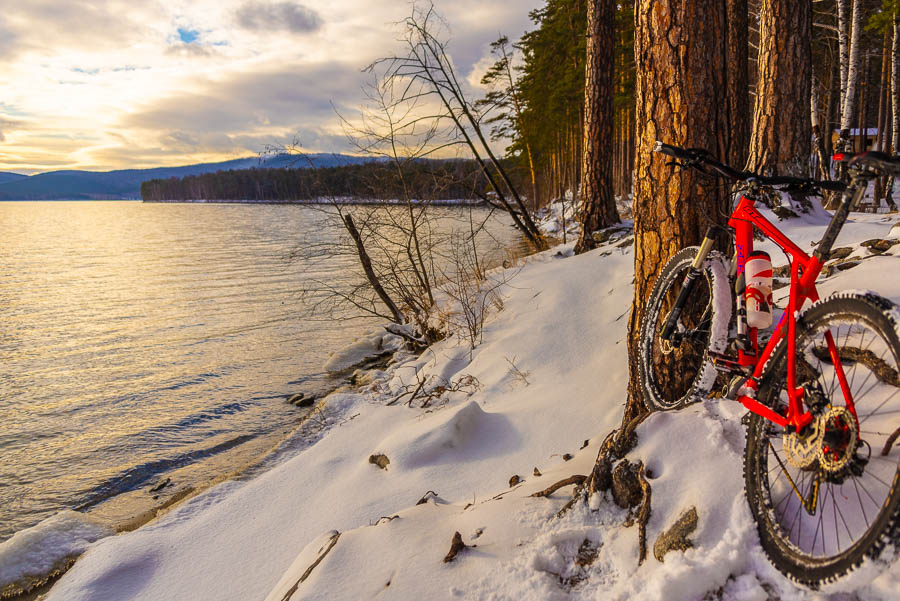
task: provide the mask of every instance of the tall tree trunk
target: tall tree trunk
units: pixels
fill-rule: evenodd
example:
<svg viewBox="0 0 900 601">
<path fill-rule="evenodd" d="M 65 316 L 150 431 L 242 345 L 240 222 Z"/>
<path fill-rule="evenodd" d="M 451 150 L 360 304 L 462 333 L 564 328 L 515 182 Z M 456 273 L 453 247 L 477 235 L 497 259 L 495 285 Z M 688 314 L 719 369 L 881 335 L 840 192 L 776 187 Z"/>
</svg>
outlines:
<svg viewBox="0 0 900 601">
<path fill-rule="evenodd" d="M 830 75 L 828 93 L 828 100 L 826 104 L 825 125 L 826 130 L 824 138 L 826 155 L 829 159 L 829 174 L 831 174 L 830 163 L 830 158 L 834 152 L 834 131 L 837 123 L 840 101 L 840 91 L 836 89 L 838 82 L 833 69 Z"/>
<path fill-rule="evenodd" d="M 889 91 L 890 41 L 890 33 L 885 30 L 883 45 L 881 68 L 881 73 L 878 91 L 878 101 L 877 134 L 875 145 L 875 150 L 884 152 L 887 145 L 887 107 L 889 100 Z M 876 207 L 880 207 L 881 202 L 885 197 L 885 185 L 888 177 L 882 176 L 875 179 L 874 196 Z"/>
<path fill-rule="evenodd" d="M 844 113 L 844 105 L 847 92 L 850 48 L 850 0 L 837 0 L 838 43 L 839 49 L 839 72 L 840 78 L 839 101 L 838 113 L 841 119 Z"/>
<path fill-rule="evenodd" d="M 863 13 L 860 0 L 852 0 L 852 15 L 849 34 L 849 56 L 846 62 L 846 83 L 842 80 L 842 106 L 840 132 L 836 150 L 845 151 L 850 149 L 850 132 L 855 114 L 857 100 L 859 71 L 861 56 L 860 41 L 863 25 Z M 844 62 L 845 48 L 848 44 L 845 31 L 841 29 L 840 35 L 842 40 L 841 45 L 842 73 L 844 69 Z M 841 1 L 845 4 L 846 0 Z"/>
<path fill-rule="evenodd" d="M 825 180 L 830 179 L 828 168 L 828 159 L 825 153 L 825 147 L 822 132 L 819 121 L 819 99 L 817 82 L 814 77 L 811 86 L 811 94 L 810 117 L 813 135 L 813 144 L 816 155 L 817 174 L 819 178 Z"/>
<path fill-rule="evenodd" d="M 885 31 L 883 43 L 883 47 L 879 88 L 878 112 L 876 150 L 884 152 L 887 140 L 885 134 L 888 93 L 888 82 L 890 62 L 890 33 Z"/>
<path fill-rule="evenodd" d="M 615 205 L 613 189 L 612 139 L 614 115 L 613 108 L 613 86 L 616 0 L 590 0 L 588 4 L 586 81 L 585 86 L 585 118 L 583 139 L 582 186 L 583 207 L 581 216 L 582 232 L 575 248 L 577 254 L 596 248 L 592 233 L 620 221 Z"/>
<path fill-rule="evenodd" d="M 760 36 L 756 104 L 747 168 L 758 173 L 775 173 L 781 175 L 807 175 L 812 133 L 809 115 L 811 80 L 812 75 L 810 41 L 812 10 L 810 0 L 762 0 L 760 14 Z"/>
<path fill-rule="evenodd" d="M 748 4 L 747 0 L 726 0 L 727 22 L 727 34 L 728 120 L 731 125 L 731 131 L 729 137 L 729 148 L 725 158 L 727 162 L 739 168 L 745 164 L 748 154 L 750 139 L 750 107 L 748 85 L 748 54 L 749 36 Z"/>
<path fill-rule="evenodd" d="M 895 11 L 893 25 L 893 37 L 891 53 L 891 104 L 892 108 L 891 152 L 896 153 L 900 152 L 900 11 Z M 896 210 L 897 206 L 893 199 L 894 176 L 891 176 L 887 185 L 886 200 L 891 210 Z"/>
<path fill-rule="evenodd" d="M 637 374 L 638 348 L 637 334 L 646 301 L 659 270 L 674 253 L 685 246 L 699 243 L 711 223 L 723 224 L 729 203 L 728 186 L 694 171 L 680 171 L 667 166 L 665 158 L 651 152 L 656 140 L 684 147 L 706 148 L 715 156 L 724 157 L 731 129 L 727 108 L 727 54 L 725 46 L 726 16 L 725 4 L 720 0 L 638 0 L 636 7 L 635 55 L 637 68 L 636 101 L 637 144 L 634 183 L 635 274 L 634 297 L 629 327 L 629 364 L 630 372 L 629 397 L 625 412 L 625 424 L 644 410 Z"/>
<path fill-rule="evenodd" d="M 856 141 L 856 152 L 864 152 L 867 148 L 868 130 L 866 118 L 868 113 L 869 87 L 868 78 L 870 54 L 866 53 L 863 60 L 862 77 L 859 84 L 858 123 L 858 135 Z"/>
</svg>

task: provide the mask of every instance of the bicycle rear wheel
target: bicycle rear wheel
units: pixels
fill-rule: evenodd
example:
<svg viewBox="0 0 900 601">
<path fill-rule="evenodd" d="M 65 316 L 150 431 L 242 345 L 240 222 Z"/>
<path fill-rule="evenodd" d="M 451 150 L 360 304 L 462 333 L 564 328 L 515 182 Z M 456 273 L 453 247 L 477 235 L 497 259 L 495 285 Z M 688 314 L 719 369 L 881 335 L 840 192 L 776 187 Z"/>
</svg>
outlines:
<svg viewBox="0 0 900 601">
<path fill-rule="evenodd" d="M 794 580 L 812 587 L 838 578 L 860 564 L 866 557 L 877 558 L 886 544 L 897 539 L 900 516 L 900 447 L 892 439 L 900 429 L 900 344 L 896 309 L 890 302 L 871 295 L 844 294 L 814 305 L 803 315 L 797 329 L 797 385 L 806 389 L 805 402 L 817 419 L 801 433 L 790 432 L 754 414 L 748 428 L 744 464 L 747 499 L 758 526 L 762 546 L 775 567 Z M 772 360 L 772 387 L 760 395 L 763 402 L 783 413 L 787 403 L 785 388 L 787 353 L 782 351 Z M 858 421 L 852 416 L 828 350 L 826 332 L 832 336 L 845 373 Z"/>
</svg>

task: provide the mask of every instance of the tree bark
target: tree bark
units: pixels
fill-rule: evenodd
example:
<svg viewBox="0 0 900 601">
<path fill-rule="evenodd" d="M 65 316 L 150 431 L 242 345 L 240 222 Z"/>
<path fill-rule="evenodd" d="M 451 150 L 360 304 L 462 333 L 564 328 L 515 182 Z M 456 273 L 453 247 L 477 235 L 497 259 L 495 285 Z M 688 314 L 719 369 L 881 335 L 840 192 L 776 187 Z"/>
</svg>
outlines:
<svg viewBox="0 0 900 601">
<path fill-rule="evenodd" d="M 747 160 L 750 140 L 750 103 L 748 85 L 748 53 L 749 37 L 748 0 L 726 0 L 727 24 L 727 34 L 728 120 L 732 126 L 728 141 L 728 149 L 726 162 L 737 167 L 743 166 Z"/>
<path fill-rule="evenodd" d="M 811 93 L 810 118 L 813 136 L 813 144 L 816 156 L 817 175 L 819 179 L 827 180 L 830 179 L 828 158 L 825 151 L 825 145 L 822 132 L 819 121 L 819 99 L 817 81 L 813 79 L 811 87 Z"/>
<path fill-rule="evenodd" d="M 850 0 L 837 0 L 838 41 L 839 49 L 839 72 L 840 76 L 839 105 L 838 109 L 839 115 L 839 119 L 842 119 L 844 112 L 844 104 L 847 91 L 849 63 L 850 31 Z"/>
<path fill-rule="evenodd" d="M 868 90 L 869 86 L 868 82 L 869 62 L 870 58 L 867 53 L 862 62 L 863 67 L 862 72 L 862 78 L 859 83 L 858 120 L 858 135 L 856 139 L 856 152 L 863 152 L 867 149 L 868 130 L 866 118 L 868 113 L 868 105 L 869 95 Z"/>
<path fill-rule="evenodd" d="M 857 86 L 861 56 L 860 47 L 860 41 L 863 24 L 863 15 L 859 0 L 853 0 L 849 37 L 849 56 L 846 62 L 846 78 L 842 82 L 841 124 L 838 142 L 836 146 L 836 151 L 845 151 L 850 149 L 850 134 L 857 102 Z M 848 44 L 847 33 L 842 26 L 839 34 L 842 40 L 841 45 L 842 75 L 844 68 L 844 58 Z M 845 5 L 847 0 L 842 0 L 839 4 L 839 11 L 842 4 Z"/>
<path fill-rule="evenodd" d="M 613 141 L 613 93 L 615 22 L 616 0 L 589 0 L 587 13 L 588 23 L 586 80 L 585 85 L 585 120 L 583 132 L 582 179 L 582 198 L 583 206 L 580 218 L 583 232 L 574 249 L 577 254 L 596 248 L 592 233 L 620 221 L 615 205 L 613 189 L 613 156 L 615 147 Z"/>
<path fill-rule="evenodd" d="M 879 90 L 877 133 L 876 150 L 884 152 L 887 141 L 885 134 L 888 93 L 888 82 L 890 62 L 890 45 L 891 40 L 889 31 L 885 31 L 884 35 Z"/>
<path fill-rule="evenodd" d="M 722 0 L 639 0 L 636 4 L 635 56 L 637 69 L 636 104 L 637 143 L 634 182 L 635 277 L 634 298 L 629 326 L 629 395 L 624 424 L 645 410 L 637 375 L 638 333 L 644 307 L 657 274 L 666 261 L 682 247 L 700 243 L 709 224 L 724 224 L 729 204 L 728 185 L 692 170 L 682 171 L 666 166 L 666 159 L 652 152 L 653 144 L 658 140 L 684 147 L 705 148 L 715 156 L 725 157 L 731 129 L 727 107 L 726 8 Z"/>
<path fill-rule="evenodd" d="M 900 149 L 900 11 L 895 11 L 893 25 L 893 38 L 891 52 L 891 108 L 892 112 L 891 121 L 892 125 L 891 134 L 891 153 L 898 153 Z M 891 176 L 888 181 L 885 198 L 891 210 L 896 210 L 897 205 L 893 199 L 893 190 L 895 178 Z"/>
<path fill-rule="evenodd" d="M 760 40 L 756 102 L 747 169 L 764 174 L 795 175 L 807 175 L 812 133 L 809 115 L 812 66 L 811 60 L 810 39 L 812 10 L 810 0 L 762 0 L 760 14 Z"/>
</svg>

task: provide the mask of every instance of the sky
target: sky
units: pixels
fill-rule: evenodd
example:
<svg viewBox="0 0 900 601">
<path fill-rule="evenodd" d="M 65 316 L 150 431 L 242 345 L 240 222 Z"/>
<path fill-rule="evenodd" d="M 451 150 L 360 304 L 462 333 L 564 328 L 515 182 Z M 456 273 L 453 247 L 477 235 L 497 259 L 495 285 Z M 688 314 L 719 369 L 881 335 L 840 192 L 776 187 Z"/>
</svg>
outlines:
<svg viewBox="0 0 900 601">
<path fill-rule="evenodd" d="M 412 2 L 399 0 L 10 0 L 0 13 L 0 170 L 29 174 L 62 169 L 106 170 L 180 165 L 253 156 L 271 146 L 299 141 L 309 152 L 347 152 L 351 150 L 334 110 L 351 115 L 363 103 L 364 67 L 377 58 L 400 51 L 398 22 L 411 12 Z M 527 12 L 542 5 L 544 0 L 435 0 L 436 7 L 451 28 L 450 52 L 458 72 L 475 85 L 490 62 L 489 44 L 502 33 L 515 40 L 532 25 Z"/>
</svg>

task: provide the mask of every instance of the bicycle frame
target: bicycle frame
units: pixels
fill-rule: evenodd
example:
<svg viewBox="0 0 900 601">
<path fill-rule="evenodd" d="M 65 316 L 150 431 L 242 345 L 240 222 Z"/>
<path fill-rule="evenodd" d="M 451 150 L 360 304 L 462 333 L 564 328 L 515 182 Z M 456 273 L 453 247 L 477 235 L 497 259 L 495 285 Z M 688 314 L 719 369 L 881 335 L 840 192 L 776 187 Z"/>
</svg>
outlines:
<svg viewBox="0 0 900 601">
<path fill-rule="evenodd" d="M 824 265 L 824 261 L 806 253 L 790 240 L 755 208 L 756 200 L 743 196 L 727 223 L 736 231 L 735 256 L 738 279 L 744 272 L 746 260 L 753 251 L 753 231 L 755 226 L 791 257 L 791 280 L 788 306 L 768 343 L 760 354 L 756 328 L 749 328 L 749 335 L 753 356 L 740 349 L 738 364 L 743 367 L 753 367 L 753 373 L 743 386 L 753 391 L 738 395 L 738 400 L 749 410 L 785 428 L 800 430 L 814 420 L 812 414 L 804 408 L 804 389 L 796 384 L 796 330 L 800 311 L 807 300 L 815 302 L 820 299 L 815 283 Z M 755 397 L 763 371 L 776 348 L 786 335 L 788 344 L 787 379 L 788 407 L 786 414 L 782 415 L 758 401 Z M 858 421 L 849 386 L 831 332 L 826 332 L 825 336 L 829 352 L 848 409 Z"/>
</svg>

